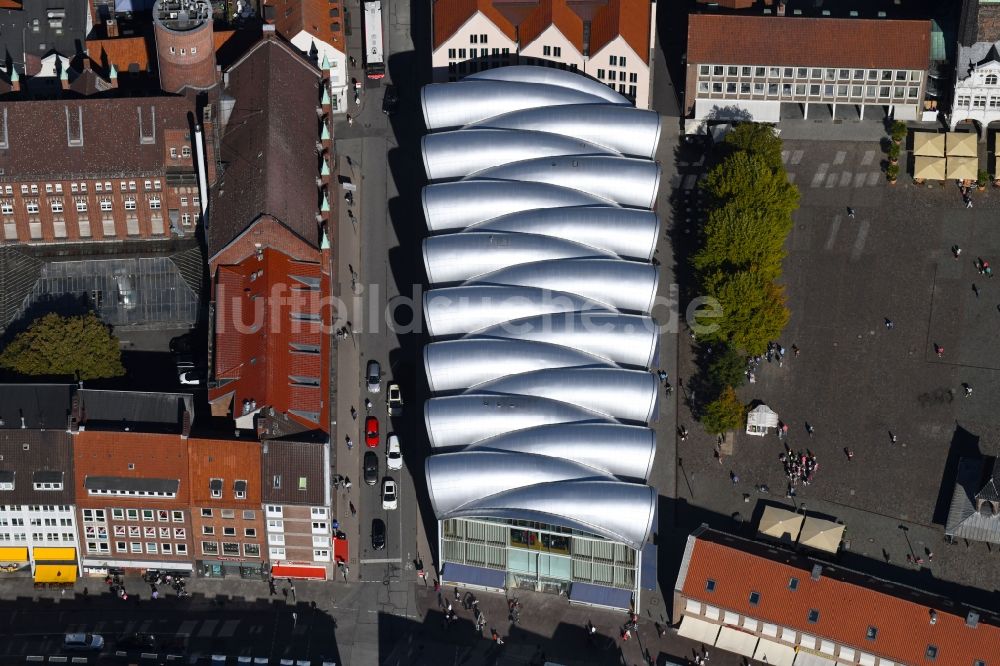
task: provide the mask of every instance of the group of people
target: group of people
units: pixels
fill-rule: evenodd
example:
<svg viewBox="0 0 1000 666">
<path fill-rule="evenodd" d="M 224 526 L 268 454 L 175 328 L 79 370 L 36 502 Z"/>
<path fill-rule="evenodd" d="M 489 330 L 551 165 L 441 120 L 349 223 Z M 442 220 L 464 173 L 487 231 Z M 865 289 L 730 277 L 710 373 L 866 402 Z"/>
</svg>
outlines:
<svg viewBox="0 0 1000 666">
<path fill-rule="evenodd" d="M 794 496 L 794 488 L 800 482 L 804 485 L 810 485 L 819 466 L 816 456 L 808 449 L 804 452 L 800 451 L 795 453 L 787 449 L 779 457 L 779 461 L 783 464 L 785 473 L 789 480 L 789 494 Z"/>
<path fill-rule="evenodd" d="M 773 362 L 777 362 L 779 367 L 783 367 L 783 363 L 786 352 L 785 348 L 777 342 L 768 342 L 766 354 L 753 356 L 747 358 L 747 368 L 746 373 L 749 383 L 756 383 L 756 374 L 765 360 L 769 363 Z M 796 356 L 798 355 L 798 348 L 793 345 L 793 351 Z"/>
</svg>

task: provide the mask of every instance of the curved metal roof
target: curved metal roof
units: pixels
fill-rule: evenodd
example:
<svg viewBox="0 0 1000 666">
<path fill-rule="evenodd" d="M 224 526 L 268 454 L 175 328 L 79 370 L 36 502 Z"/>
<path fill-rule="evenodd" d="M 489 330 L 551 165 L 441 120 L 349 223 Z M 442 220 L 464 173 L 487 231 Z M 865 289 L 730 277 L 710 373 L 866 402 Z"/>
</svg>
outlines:
<svg viewBox="0 0 1000 666">
<path fill-rule="evenodd" d="M 540 288 L 485 285 L 464 285 L 429 290 L 423 294 L 423 308 L 428 334 L 432 336 L 460 335 L 515 319 L 542 314 L 607 309 L 605 305 L 589 301 L 576 295 L 554 293 Z"/>
<path fill-rule="evenodd" d="M 650 209 L 654 207 L 661 173 L 659 165 L 648 160 L 609 156 L 570 156 L 529 159 L 500 166 L 486 168 L 469 175 L 466 179 L 510 180 L 546 183 L 576 189 L 628 206 Z"/>
<path fill-rule="evenodd" d="M 485 231 L 513 232 L 549 236 L 612 252 L 623 258 L 631 258 L 650 261 L 655 251 L 660 231 L 659 218 L 654 211 L 612 206 L 576 206 L 570 207 L 532 209 L 493 218 L 466 228 L 464 234 Z"/>
<path fill-rule="evenodd" d="M 524 395 L 499 395 L 466 393 L 457 396 L 435 397 L 424 402 L 424 420 L 430 444 L 434 448 L 448 448 L 466 446 L 485 439 L 526 428 L 559 423 L 615 423 L 614 419 L 578 406 L 551 399 Z"/>
<path fill-rule="evenodd" d="M 579 206 L 603 206 L 618 207 L 611 200 L 570 188 L 541 183 L 478 179 L 474 181 L 465 180 L 456 182 L 432 184 L 424 187 L 421 196 L 424 217 L 429 231 L 434 232 L 462 229 L 495 217 L 523 211 L 549 208 Z"/>
<path fill-rule="evenodd" d="M 467 128 L 488 128 L 537 131 L 572 137 L 610 148 L 628 156 L 654 159 L 661 131 L 660 115 L 655 111 L 635 109 L 629 106 L 584 104 L 555 107 L 543 107 L 515 111 L 471 124 Z"/>
<path fill-rule="evenodd" d="M 465 284 L 470 285 L 501 285 L 538 288 L 550 291 L 575 294 L 586 299 L 605 304 L 610 308 L 646 313 L 650 312 L 656 297 L 659 277 L 658 267 L 648 263 L 604 258 L 582 258 L 578 259 L 561 259 L 514 265 L 475 278 Z"/>
<path fill-rule="evenodd" d="M 423 243 L 423 254 L 425 270 L 430 284 L 463 282 L 477 276 L 514 265 L 554 259 L 573 258 L 617 258 L 613 253 L 555 237 L 521 233 L 495 232 L 465 232 L 427 237 Z"/>
<path fill-rule="evenodd" d="M 561 345 L 607 359 L 620 365 L 642 368 L 657 367 L 660 330 L 658 323 L 649 316 L 596 310 L 583 312 L 570 312 L 540 315 L 508 321 L 469 333 L 467 337 L 530 340 Z"/>
<path fill-rule="evenodd" d="M 621 156 L 617 151 L 578 139 L 551 133 L 498 129 L 465 129 L 425 135 L 422 139 L 421 150 L 426 175 L 429 181 L 461 178 L 486 167 L 497 166 L 526 159 L 572 155 L 604 155 Z"/>
<path fill-rule="evenodd" d="M 647 480 L 651 473 L 656 451 L 656 432 L 650 428 L 613 423 L 560 423 L 523 429 L 501 434 L 472 444 L 465 451 L 495 450 L 528 453 L 569 460 L 601 470 L 620 478 Z"/>
<path fill-rule="evenodd" d="M 429 343 L 424 349 L 424 367 L 430 389 L 435 393 L 462 390 L 502 377 L 547 368 L 582 367 L 616 367 L 606 359 L 560 345 L 530 341 L 503 339 L 463 338 L 454 340 Z"/>
<path fill-rule="evenodd" d="M 474 500 L 449 512 L 436 514 L 439 520 L 462 517 L 483 517 L 501 519 L 534 521 L 560 526 L 603 537 L 610 540 L 623 543 L 637 550 L 642 548 L 652 529 L 657 500 L 656 490 L 649 486 L 615 481 L 591 480 L 572 481 L 568 480 L 518 488 Z M 428 486 L 455 481 L 443 476 L 435 477 L 428 473 Z M 479 474 L 489 474 L 488 470 L 480 470 Z"/>
<path fill-rule="evenodd" d="M 469 75 L 462 81 L 479 80 L 485 80 L 515 82 L 527 82 L 561 87 L 576 91 L 581 91 L 604 100 L 612 104 L 619 105 L 634 109 L 630 102 L 623 96 L 604 84 L 577 73 L 547 67 L 514 65 L 500 68 L 493 68 Z"/>
<path fill-rule="evenodd" d="M 471 387 L 467 392 L 475 394 L 533 395 L 576 405 L 588 410 L 597 412 L 619 420 L 648 424 L 656 415 L 659 383 L 656 377 L 649 372 L 611 368 L 553 368 L 506 376 Z"/>
<path fill-rule="evenodd" d="M 456 128 L 500 114 L 527 108 L 576 104 L 609 104 L 608 100 L 585 91 L 568 87 L 527 82 L 488 80 L 468 80 L 457 84 L 447 83 L 425 85 L 421 92 L 421 103 L 426 127 L 430 130 Z"/>
</svg>

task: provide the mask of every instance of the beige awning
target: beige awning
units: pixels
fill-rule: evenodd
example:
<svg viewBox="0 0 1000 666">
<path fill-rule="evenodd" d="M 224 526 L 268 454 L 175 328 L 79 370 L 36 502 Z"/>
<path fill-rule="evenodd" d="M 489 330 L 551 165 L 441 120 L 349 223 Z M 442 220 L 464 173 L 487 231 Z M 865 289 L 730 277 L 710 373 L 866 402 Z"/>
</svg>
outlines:
<svg viewBox="0 0 1000 666">
<path fill-rule="evenodd" d="M 949 156 L 947 159 L 947 178 L 958 180 L 976 180 L 978 167 L 978 159 L 974 157 L 959 157 Z"/>
<path fill-rule="evenodd" d="M 973 157 L 978 157 L 978 135 L 973 133 L 948 132 L 946 142 L 946 153 L 948 157 L 956 156 Z"/>
<path fill-rule="evenodd" d="M 913 154 L 918 156 L 945 157 L 945 135 L 941 133 L 923 132 L 913 132 Z"/>
<path fill-rule="evenodd" d="M 799 537 L 799 544 L 805 546 L 833 553 L 838 553 L 840 543 L 845 527 L 844 525 L 812 517 L 807 517 L 804 522 Z"/>
<path fill-rule="evenodd" d="M 795 648 L 762 637 L 759 641 L 755 653 L 752 658 L 756 661 L 762 662 L 771 666 L 793 666 L 796 654 Z"/>
<path fill-rule="evenodd" d="M 719 634 L 718 639 L 715 645 L 716 647 L 748 657 L 752 657 L 754 653 L 758 640 L 757 636 L 735 628 L 723 626 Z"/>
<path fill-rule="evenodd" d="M 780 539 L 787 537 L 792 543 L 798 538 L 804 517 L 800 514 L 784 509 L 768 505 L 764 510 L 758 528 L 761 533 Z"/>
<path fill-rule="evenodd" d="M 913 177 L 918 179 L 939 180 L 944 180 L 947 178 L 946 171 L 946 160 L 942 157 L 931 157 L 919 155 L 914 158 L 914 168 Z"/>
<path fill-rule="evenodd" d="M 678 630 L 678 635 L 706 645 L 714 645 L 717 636 L 719 632 L 720 626 L 691 616 L 685 615 Z"/>
<path fill-rule="evenodd" d="M 796 658 L 794 662 L 794 666 L 839 666 L 835 660 L 809 652 L 800 649 L 797 653 Z"/>
</svg>

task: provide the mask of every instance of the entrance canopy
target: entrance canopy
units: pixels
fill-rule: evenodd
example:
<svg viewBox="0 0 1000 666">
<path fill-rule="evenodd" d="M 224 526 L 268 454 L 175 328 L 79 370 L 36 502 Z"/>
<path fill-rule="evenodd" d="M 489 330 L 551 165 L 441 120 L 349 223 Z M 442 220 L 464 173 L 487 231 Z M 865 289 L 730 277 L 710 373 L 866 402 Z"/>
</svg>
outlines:
<svg viewBox="0 0 1000 666">
<path fill-rule="evenodd" d="M 794 661 L 794 666 L 838 666 L 835 660 L 812 653 L 807 651 L 799 650 Z"/>
<path fill-rule="evenodd" d="M 977 135 L 972 133 L 949 132 L 946 136 L 946 153 L 949 158 L 958 156 L 963 157 L 977 157 L 978 153 L 977 146 Z"/>
<path fill-rule="evenodd" d="M 775 412 L 765 405 L 761 404 L 748 413 L 746 429 L 747 434 L 758 436 L 765 436 L 769 428 L 777 428 L 779 420 L 778 416 Z"/>
<path fill-rule="evenodd" d="M 795 542 L 799 535 L 804 516 L 795 512 L 772 506 L 767 506 L 764 511 L 759 524 L 759 532 L 780 539 L 787 539 L 791 542 Z"/>
<path fill-rule="evenodd" d="M 748 657 L 752 657 L 755 651 L 758 640 L 757 636 L 738 629 L 724 626 L 720 632 L 716 643 L 716 647 Z"/>
<path fill-rule="evenodd" d="M 19 562 L 25 562 L 29 561 L 28 554 L 28 549 L 25 547 L 0 547 L 0 564 Z"/>
<path fill-rule="evenodd" d="M 793 666 L 796 654 L 795 648 L 764 638 L 760 638 L 755 652 L 752 658 L 756 661 L 775 666 Z"/>
<path fill-rule="evenodd" d="M 683 637 L 707 645 L 714 645 L 715 641 L 720 629 L 720 625 L 715 624 L 690 616 L 685 615 L 678 630 L 678 634 Z"/>
<path fill-rule="evenodd" d="M 928 132 L 918 132 L 913 132 L 913 154 L 918 156 L 941 157 L 945 157 L 945 134 Z"/>
<path fill-rule="evenodd" d="M 799 539 L 799 544 L 805 546 L 833 553 L 838 553 L 840 543 L 845 527 L 844 525 L 808 516 L 803 523 Z"/>
<path fill-rule="evenodd" d="M 38 564 L 35 571 L 34 582 L 39 583 L 63 583 L 70 584 L 75 582 L 77 578 L 77 568 L 75 563 L 71 564 Z"/>
<path fill-rule="evenodd" d="M 963 157 L 949 156 L 947 159 L 947 178 L 959 180 L 975 180 L 977 177 L 978 159 L 974 157 Z"/>
<path fill-rule="evenodd" d="M 921 155 L 917 155 L 914 160 L 914 166 L 913 177 L 917 179 L 938 180 L 946 180 L 946 160 L 942 157 L 930 157 Z"/>
<path fill-rule="evenodd" d="M 322 566 L 316 566 L 303 563 L 299 563 L 288 562 L 271 566 L 271 575 L 276 578 L 284 578 L 322 580 L 326 580 L 326 568 Z"/>
</svg>

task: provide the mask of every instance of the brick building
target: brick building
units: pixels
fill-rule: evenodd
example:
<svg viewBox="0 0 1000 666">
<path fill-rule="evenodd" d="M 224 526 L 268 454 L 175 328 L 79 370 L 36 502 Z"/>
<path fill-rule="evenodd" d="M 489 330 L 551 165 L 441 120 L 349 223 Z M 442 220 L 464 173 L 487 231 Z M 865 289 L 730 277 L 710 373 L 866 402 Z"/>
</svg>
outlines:
<svg viewBox="0 0 1000 666">
<path fill-rule="evenodd" d="M 682 636 L 702 644 L 737 653 L 756 661 L 781 666 L 883 666 L 945 664 L 960 666 L 985 666 L 1000 662 L 1000 616 L 962 604 L 959 600 L 936 596 L 776 548 L 702 527 L 689 536 L 674 589 L 672 618 Z"/>
<path fill-rule="evenodd" d="M 188 450 L 188 436 L 193 418 L 190 396 L 179 394 L 158 394 L 111 391 L 79 390 L 77 394 L 79 409 L 78 425 L 73 435 L 73 453 L 78 519 L 81 525 L 83 550 L 82 568 L 85 573 L 98 574 L 113 570 L 159 570 L 189 573 L 194 570 L 193 525 L 190 514 L 191 498 Z"/>
<path fill-rule="evenodd" d="M 334 576 L 334 550 L 331 505 L 331 455 L 329 438 L 315 432 L 282 439 L 272 439 L 264 442 L 262 450 L 262 500 L 264 505 L 271 575 L 278 577 L 317 579 L 328 579 Z M 346 549 L 346 541 L 337 540 L 337 548 Z"/>
<path fill-rule="evenodd" d="M 0 571 L 29 567 L 37 583 L 71 583 L 76 580 L 79 563 L 77 521 L 74 508 L 74 476 L 70 430 L 71 385 L 42 384 L 0 384 Z"/>
<path fill-rule="evenodd" d="M 216 440 L 190 438 L 188 442 L 192 526 L 197 544 L 195 555 L 198 574 L 217 578 L 229 575 L 260 578 L 266 568 L 265 535 L 261 495 L 261 443 L 253 440 Z"/>
<path fill-rule="evenodd" d="M 457 80 L 465 75 L 495 67 L 514 64 L 547 65 L 585 73 L 631 99 L 638 108 L 650 108 L 651 58 L 655 40 L 656 2 L 648 0 L 621 0 L 578 2 L 563 0 L 539 0 L 523 3 L 497 2 L 490 0 L 436 0 L 433 4 L 433 29 L 432 62 L 434 80 L 438 82 Z"/>
</svg>

